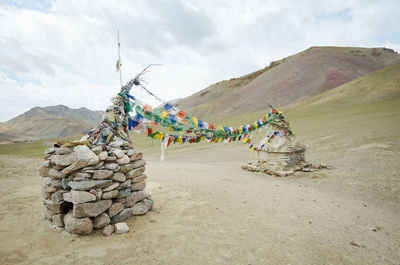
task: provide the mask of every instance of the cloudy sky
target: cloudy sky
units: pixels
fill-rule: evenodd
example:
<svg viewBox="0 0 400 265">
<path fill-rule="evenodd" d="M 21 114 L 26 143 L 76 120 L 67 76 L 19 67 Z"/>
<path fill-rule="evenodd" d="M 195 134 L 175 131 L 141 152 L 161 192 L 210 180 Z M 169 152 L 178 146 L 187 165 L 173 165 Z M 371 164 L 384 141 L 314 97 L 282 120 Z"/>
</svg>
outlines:
<svg viewBox="0 0 400 265">
<path fill-rule="evenodd" d="M 0 0 L 0 121 L 5 121 L 35 106 L 45 106 L 62 104 L 75 108 L 86 107 L 93 110 L 103 109 L 109 105 L 109 99 L 119 91 L 119 74 L 114 70 L 117 57 L 117 28 L 120 32 L 123 82 L 126 82 L 148 64 L 159 63 L 164 65 L 156 67 L 145 76 L 148 88 L 166 100 L 189 96 L 213 83 L 252 72 L 268 65 L 271 61 L 283 58 L 313 46 L 333 45 L 338 46 L 388 47 L 400 52 L 400 5 L 398 0 L 388 1 L 349 0 L 327 1 L 288 1 L 248 0 L 244 1 L 146 0 L 125 1 L 97 0 L 14 1 Z M 152 104 L 158 104 L 143 91 L 135 91 L 135 95 Z"/>
</svg>

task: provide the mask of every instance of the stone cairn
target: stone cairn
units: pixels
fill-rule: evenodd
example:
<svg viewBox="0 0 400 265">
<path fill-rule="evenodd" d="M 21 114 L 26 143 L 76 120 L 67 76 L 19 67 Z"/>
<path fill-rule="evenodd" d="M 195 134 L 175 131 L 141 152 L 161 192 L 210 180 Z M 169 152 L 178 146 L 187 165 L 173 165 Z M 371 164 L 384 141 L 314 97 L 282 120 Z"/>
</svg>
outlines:
<svg viewBox="0 0 400 265">
<path fill-rule="evenodd" d="M 111 235 L 115 230 L 115 233 L 123 233 L 130 230 L 122 221 L 133 216 L 146 214 L 152 207 L 153 203 L 151 198 L 144 190 L 146 183 L 145 167 L 146 163 L 143 159 L 143 154 L 134 150 L 133 145 L 128 133 L 127 126 L 129 117 L 125 108 L 128 100 L 123 96 L 129 93 L 129 82 L 112 101 L 113 105 L 108 108 L 102 121 L 84 137 L 79 141 L 64 143 L 56 142 L 54 146 L 45 151 L 44 161 L 40 170 L 45 218 L 50 220 L 55 227 L 64 228 L 70 234 L 90 234 L 95 229 L 103 229 L 104 235 Z"/>
<path fill-rule="evenodd" d="M 326 169 L 330 168 L 326 164 L 313 165 L 305 161 L 305 153 L 306 149 L 304 145 L 300 143 L 294 134 L 287 132 L 291 132 L 289 124 L 281 114 L 277 119 L 270 123 L 268 127 L 266 127 L 267 135 L 260 143 L 260 146 L 266 142 L 265 146 L 257 151 L 257 160 L 248 162 L 246 165 L 242 165 L 242 169 L 254 172 L 262 172 L 273 176 L 282 177 L 294 175 L 296 171 L 311 172 L 321 169 Z"/>
</svg>

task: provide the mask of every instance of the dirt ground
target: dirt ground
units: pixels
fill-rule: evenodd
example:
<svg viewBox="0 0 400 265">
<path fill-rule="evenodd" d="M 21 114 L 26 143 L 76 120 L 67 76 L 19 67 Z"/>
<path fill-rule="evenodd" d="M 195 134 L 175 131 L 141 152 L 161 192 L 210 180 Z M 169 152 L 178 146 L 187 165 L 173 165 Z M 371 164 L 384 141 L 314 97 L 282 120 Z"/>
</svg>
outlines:
<svg viewBox="0 0 400 265">
<path fill-rule="evenodd" d="M 325 161 L 330 156 L 322 150 L 311 150 L 308 161 L 313 162 L 327 162 L 335 168 L 328 170 L 301 174 L 287 178 L 276 178 L 266 175 L 241 170 L 242 163 L 254 155 L 243 146 L 234 144 L 221 146 L 215 145 L 209 148 L 183 149 L 168 152 L 166 162 L 160 162 L 157 154 L 144 156 L 147 161 L 148 184 L 146 191 L 153 196 L 155 205 L 152 211 L 146 215 L 126 220 L 131 230 L 128 234 L 105 237 L 99 231 L 89 236 L 72 236 L 61 230 L 52 229 L 48 222 L 43 220 L 41 208 L 40 181 L 37 170 L 42 160 L 0 155 L 0 264 L 400 264 L 400 215 L 397 190 L 389 190 L 383 193 L 376 172 L 365 167 L 349 166 L 356 163 L 339 154 Z M 397 165 L 375 169 L 394 183 L 384 187 L 398 187 Z M 368 155 L 368 146 L 363 150 L 353 151 Z M 389 163 L 397 160 L 392 158 Z"/>
</svg>

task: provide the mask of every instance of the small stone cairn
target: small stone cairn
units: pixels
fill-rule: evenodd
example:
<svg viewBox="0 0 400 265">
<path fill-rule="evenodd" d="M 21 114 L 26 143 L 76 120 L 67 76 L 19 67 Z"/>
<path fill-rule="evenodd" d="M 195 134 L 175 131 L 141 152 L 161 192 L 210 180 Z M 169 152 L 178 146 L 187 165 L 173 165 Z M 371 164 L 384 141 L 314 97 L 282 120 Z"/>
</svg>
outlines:
<svg viewBox="0 0 400 265">
<path fill-rule="evenodd" d="M 306 149 L 304 145 L 300 143 L 294 134 L 287 132 L 291 132 L 289 124 L 281 114 L 276 120 L 275 120 L 266 128 L 267 136 L 260 142 L 260 146 L 268 141 L 268 142 L 264 147 L 257 151 L 257 160 L 248 162 L 246 165 L 242 165 L 242 169 L 254 172 L 262 172 L 273 176 L 280 177 L 290 176 L 294 174 L 298 171 L 307 172 L 312 172 L 321 169 L 326 169 L 330 168 L 326 164 L 315 165 L 305 162 L 305 153 Z M 270 136 L 275 133 L 274 137 Z"/>
<path fill-rule="evenodd" d="M 103 229 L 103 234 L 110 235 L 114 232 L 120 234 L 130 230 L 122 221 L 133 216 L 143 215 L 152 209 L 153 202 L 150 196 L 145 193 L 146 182 L 145 167 L 146 163 L 143 159 L 143 153 L 135 151 L 132 141 L 129 137 L 128 124 L 128 99 L 129 91 L 133 84 L 132 81 L 121 88 L 121 92 L 112 99 L 113 106 L 108 107 L 101 122 L 79 141 L 64 143 L 56 142 L 54 146 L 45 151 L 44 161 L 40 169 L 40 175 L 42 179 L 42 190 L 45 218 L 50 220 L 55 227 L 65 228 L 68 233 L 75 234 L 90 234 L 95 229 Z"/>
</svg>

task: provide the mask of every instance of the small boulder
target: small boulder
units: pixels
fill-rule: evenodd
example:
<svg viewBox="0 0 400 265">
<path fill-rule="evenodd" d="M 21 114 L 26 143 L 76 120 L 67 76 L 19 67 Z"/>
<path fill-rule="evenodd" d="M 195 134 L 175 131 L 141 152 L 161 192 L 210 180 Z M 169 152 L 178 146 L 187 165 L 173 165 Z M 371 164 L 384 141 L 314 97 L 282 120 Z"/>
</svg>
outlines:
<svg viewBox="0 0 400 265">
<path fill-rule="evenodd" d="M 101 161 L 103 161 L 107 159 L 108 155 L 107 151 L 103 151 L 99 153 L 98 156 Z"/>
<path fill-rule="evenodd" d="M 113 175 L 113 172 L 110 170 L 96 170 L 94 173 L 92 178 L 95 179 L 99 180 L 108 179 Z"/>
<path fill-rule="evenodd" d="M 73 209 L 73 213 L 74 217 L 95 217 L 99 215 L 105 211 L 111 206 L 112 202 L 111 200 L 101 200 L 97 202 L 89 202 L 76 205 L 74 205 Z"/>
<path fill-rule="evenodd" d="M 74 148 L 74 155 L 79 159 L 81 159 L 85 161 L 88 166 L 94 165 L 98 163 L 99 161 L 99 157 L 91 150 L 90 150 L 88 146 L 84 145 L 79 145 L 75 147 Z"/>
<path fill-rule="evenodd" d="M 120 173 L 114 173 L 112 177 L 110 178 L 114 181 L 120 182 L 124 182 L 126 180 L 126 176 L 124 174 Z"/>
<path fill-rule="evenodd" d="M 121 234 L 129 232 L 129 228 L 127 224 L 124 222 L 120 222 L 122 223 L 117 223 L 113 226 L 115 226 L 115 233 L 117 234 Z"/>
<path fill-rule="evenodd" d="M 120 184 L 121 183 L 115 182 L 111 184 L 111 185 L 104 188 L 103 189 L 104 193 L 105 192 L 111 191 L 117 188 Z"/>
<path fill-rule="evenodd" d="M 96 228 L 102 228 L 110 224 L 110 220 L 109 216 L 105 213 L 103 213 L 98 216 L 94 218 L 93 223 L 93 227 Z"/>
<path fill-rule="evenodd" d="M 65 167 L 70 165 L 76 161 L 77 159 L 73 153 L 66 155 L 52 155 L 51 159 L 51 163 L 52 163 L 59 166 L 65 166 Z"/>
<path fill-rule="evenodd" d="M 138 192 L 133 192 L 127 197 L 125 203 L 124 202 L 125 207 L 131 207 L 136 203 L 146 198 L 147 196 L 146 192 L 142 191 L 136 191 Z"/>
<path fill-rule="evenodd" d="M 146 182 L 145 181 L 141 181 L 141 182 L 134 183 L 130 186 L 132 191 L 136 191 L 145 189 L 146 185 Z"/>
<path fill-rule="evenodd" d="M 131 192 L 130 188 L 126 188 L 126 189 L 119 190 L 117 194 L 116 198 L 124 198 L 130 195 L 131 193 Z"/>
<path fill-rule="evenodd" d="M 77 218 L 73 216 L 72 212 L 69 212 L 64 218 L 65 229 L 68 233 L 77 234 L 90 234 L 93 230 L 93 224 L 90 218 L 86 217 L 87 218 Z"/>
<path fill-rule="evenodd" d="M 124 205 L 121 203 L 113 203 L 109 209 L 107 211 L 109 216 L 112 217 L 121 212 L 124 210 Z"/>
<path fill-rule="evenodd" d="M 107 200 L 115 198 L 118 194 L 118 190 L 110 190 L 112 191 L 105 192 L 102 194 L 102 198 L 103 200 Z"/>
<path fill-rule="evenodd" d="M 96 196 L 91 193 L 90 192 L 73 190 L 73 191 L 69 192 L 71 193 L 71 200 L 73 204 L 79 204 L 94 201 L 96 201 Z"/>
<path fill-rule="evenodd" d="M 139 168 L 130 170 L 126 175 L 127 178 L 134 178 L 144 173 L 145 171 L 145 167 L 141 167 Z"/>
<path fill-rule="evenodd" d="M 108 236 L 110 236 L 113 232 L 114 234 L 114 226 L 112 225 L 108 225 L 104 227 L 103 230 L 103 235 Z"/>
<path fill-rule="evenodd" d="M 118 158 L 120 158 L 124 157 L 125 154 L 122 150 L 118 149 L 113 149 L 113 154 Z"/>
<path fill-rule="evenodd" d="M 126 155 L 125 155 L 121 158 L 117 159 L 117 163 L 120 165 L 126 164 L 130 162 L 130 160 L 128 156 Z"/>
</svg>

